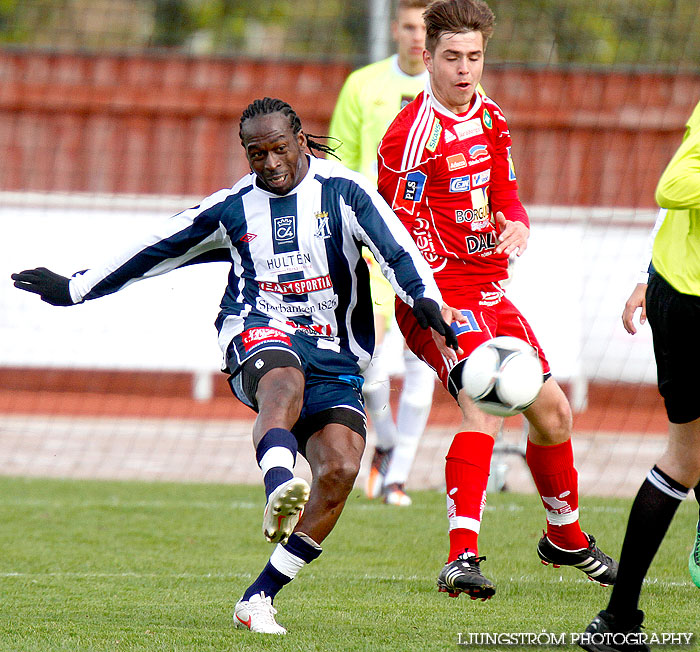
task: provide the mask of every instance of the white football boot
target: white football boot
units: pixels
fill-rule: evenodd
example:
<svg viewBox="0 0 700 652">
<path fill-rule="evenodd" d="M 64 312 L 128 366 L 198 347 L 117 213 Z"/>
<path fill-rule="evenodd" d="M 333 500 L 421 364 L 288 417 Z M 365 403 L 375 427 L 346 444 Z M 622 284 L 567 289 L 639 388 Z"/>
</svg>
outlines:
<svg viewBox="0 0 700 652">
<path fill-rule="evenodd" d="M 247 601 L 239 600 L 234 609 L 234 623 L 235 627 L 245 629 L 258 633 L 282 635 L 287 633 L 287 630 L 276 622 L 274 617 L 277 611 L 272 605 L 271 599 L 262 592 L 253 596 Z"/>
<path fill-rule="evenodd" d="M 410 506 L 412 503 L 412 499 L 405 492 L 403 483 L 394 483 L 383 488 L 383 502 L 388 505 L 403 506 Z"/>
<path fill-rule="evenodd" d="M 265 538 L 272 543 L 285 543 L 293 531 L 301 516 L 305 505 L 309 500 L 310 488 L 307 482 L 302 478 L 294 477 L 276 488 L 269 496 L 265 509 L 262 528 Z"/>
</svg>

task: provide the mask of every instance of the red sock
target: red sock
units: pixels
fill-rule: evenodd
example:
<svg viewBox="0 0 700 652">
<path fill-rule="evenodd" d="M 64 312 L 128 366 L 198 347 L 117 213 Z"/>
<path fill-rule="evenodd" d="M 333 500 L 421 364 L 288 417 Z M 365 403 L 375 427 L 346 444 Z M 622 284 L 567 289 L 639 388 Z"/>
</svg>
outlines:
<svg viewBox="0 0 700 652">
<path fill-rule="evenodd" d="M 447 455 L 445 468 L 447 499 L 447 512 L 449 524 L 450 551 L 448 561 L 454 561 L 466 548 L 478 555 L 478 536 L 482 514 L 485 506 L 487 485 L 494 442 L 493 438 L 481 432 L 459 432 L 455 436 Z"/>
<path fill-rule="evenodd" d="M 561 548 L 573 550 L 588 546 L 588 541 L 581 530 L 578 519 L 578 474 L 574 466 L 573 452 L 571 439 L 563 443 L 551 446 L 542 446 L 527 442 L 526 459 L 547 514 L 547 536 L 552 543 Z"/>
</svg>

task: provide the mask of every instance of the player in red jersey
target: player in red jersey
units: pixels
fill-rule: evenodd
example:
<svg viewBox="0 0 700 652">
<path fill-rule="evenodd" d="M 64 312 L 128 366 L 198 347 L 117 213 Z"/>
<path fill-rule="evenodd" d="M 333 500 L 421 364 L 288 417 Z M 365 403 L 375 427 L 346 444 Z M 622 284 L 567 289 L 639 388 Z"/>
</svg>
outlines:
<svg viewBox="0 0 700 652">
<path fill-rule="evenodd" d="M 429 75 L 425 90 L 396 117 L 379 146 L 379 190 L 408 229 L 431 267 L 446 302 L 461 311 L 468 321 L 453 325 L 463 352 L 458 363 L 441 356 L 430 336 L 424 337 L 410 311 L 397 304 L 396 318 L 410 348 L 433 367 L 462 410 L 463 422 L 446 456 L 446 478 L 450 547 L 448 561 L 438 577 L 438 587 L 454 596 L 466 591 L 472 598 L 490 598 L 496 590 L 492 582 L 481 574 L 477 545 L 493 446 L 503 419 L 481 412 L 461 389 L 461 362 L 481 343 L 495 336 L 508 335 L 526 340 L 538 351 L 546 379 L 537 401 L 524 412 L 530 424 L 526 458 L 547 514 L 547 532 L 538 543 L 538 554 L 544 563 L 577 566 L 591 578 L 608 585 L 616 581 L 617 563 L 597 548 L 594 538 L 581 530 L 578 519 L 578 481 L 570 438 L 572 426 L 571 408 L 562 390 L 552 376 L 545 356 L 525 318 L 506 297 L 500 282 L 508 278 L 508 256 L 524 253 L 529 235 L 529 218 L 520 200 L 511 153 L 511 139 L 506 120 L 498 104 L 476 90 L 482 75 L 486 42 L 493 32 L 494 15 L 482 0 L 437 0 L 423 14 L 427 29 L 424 59 Z"/>
</svg>

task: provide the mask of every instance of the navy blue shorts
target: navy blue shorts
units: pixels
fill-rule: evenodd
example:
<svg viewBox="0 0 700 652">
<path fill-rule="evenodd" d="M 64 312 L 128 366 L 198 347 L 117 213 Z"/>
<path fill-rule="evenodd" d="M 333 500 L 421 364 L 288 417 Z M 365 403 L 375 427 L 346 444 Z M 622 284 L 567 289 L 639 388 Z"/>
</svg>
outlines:
<svg viewBox="0 0 700 652">
<path fill-rule="evenodd" d="M 232 340 L 227 351 L 227 365 L 232 372 L 229 383 L 234 394 L 240 401 L 257 411 L 257 405 L 255 397 L 259 380 L 268 371 L 281 366 L 297 368 L 304 374 L 305 382 L 303 405 L 299 419 L 292 429 L 299 443 L 299 450 L 304 454 L 306 442 L 310 436 L 330 423 L 341 423 L 366 438 L 366 421 L 362 391 L 362 380 L 356 360 L 337 346 L 329 339 L 311 336 L 301 333 L 291 334 L 266 326 L 249 328 Z"/>
<path fill-rule="evenodd" d="M 646 295 L 647 314 L 652 331 L 657 370 L 659 391 L 664 399 L 667 413 L 670 422 L 677 424 L 687 423 L 700 417 L 700 402 L 697 390 L 697 370 L 700 365 L 700 348 L 697 341 L 697 328 L 700 323 L 700 297 L 681 293 L 676 290 L 657 273 L 652 273 L 650 277 Z"/>
</svg>

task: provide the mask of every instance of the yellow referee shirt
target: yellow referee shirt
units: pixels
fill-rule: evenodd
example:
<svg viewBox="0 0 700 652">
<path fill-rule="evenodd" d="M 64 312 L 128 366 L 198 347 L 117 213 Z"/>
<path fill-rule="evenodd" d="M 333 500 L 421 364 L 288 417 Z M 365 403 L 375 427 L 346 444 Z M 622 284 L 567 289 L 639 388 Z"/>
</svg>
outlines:
<svg viewBox="0 0 700 652">
<path fill-rule="evenodd" d="M 377 178 L 377 152 L 378 146 L 387 129 L 400 110 L 422 91 L 427 79 L 427 71 L 413 77 L 405 73 L 398 67 L 398 54 L 359 69 L 349 75 L 340 93 L 331 121 L 329 135 L 340 140 L 342 144 L 335 152 L 346 166 L 361 173 L 376 184 Z"/>
<path fill-rule="evenodd" d="M 668 209 L 666 217 L 655 239 L 652 259 L 654 267 L 669 284 L 681 293 L 700 296 L 700 103 L 698 103 L 687 123 L 683 141 L 660 178 L 656 191 L 656 200 L 660 207 Z"/>
</svg>

